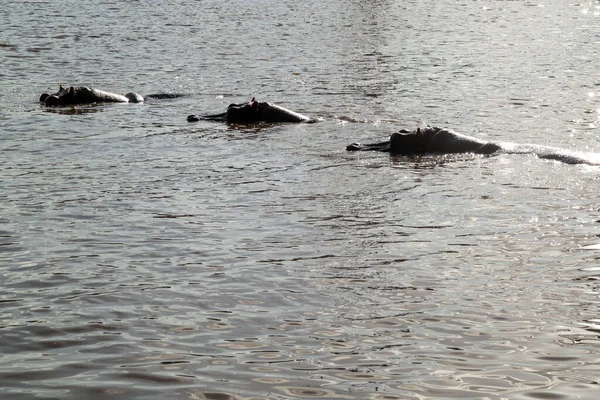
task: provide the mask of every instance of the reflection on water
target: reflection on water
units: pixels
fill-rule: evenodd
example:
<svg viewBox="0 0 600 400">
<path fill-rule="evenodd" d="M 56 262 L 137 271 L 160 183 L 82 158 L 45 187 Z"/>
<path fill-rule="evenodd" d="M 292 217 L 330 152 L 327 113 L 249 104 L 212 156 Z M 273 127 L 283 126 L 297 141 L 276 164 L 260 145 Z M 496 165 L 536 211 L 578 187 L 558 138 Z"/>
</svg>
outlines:
<svg viewBox="0 0 600 400">
<path fill-rule="evenodd" d="M 74 115 L 89 114 L 94 113 L 103 112 L 106 105 L 101 105 L 92 104 L 88 105 L 77 106 L 67 107 L 41 107 L 43 112 L 67 115 Z"/>
<path fill-rule="evenodd" d="M 595 399 L 598 392 L 598 171 L 596 167 L 568 165 L 528 155 L 405 157 L 343 151 L 348 142 L 385 140 L 394 131 L 428 124 L 444 126 L 487 140 L 554 146 L 584 152 L 598 152 L 595 85 L 598 4 L 588 1 L 578 4 L 481 1 L 424 3 L 415 1 L 269 2 L 211 4 L 123 2 L 8 2 L 0 11 L 0 50 L 6 60 L 0 73 L 6 84 L 1 87 L 0 194 L 0 397 L 54 399 L 110 398 L 275 399 L 345 398 L 350 399 L 419 399 L 426 398 Z M 321 119 L 318 124 L 235 126 L 209 122 L 187 123 L 186 115 L 220 110 L 254 96 Z M 95 105 L 49 109 L 39 106 L 38 95 L 59 82 L 137 93 L 186 93 L 190 96 L 131 105 Z"/>
</svg>

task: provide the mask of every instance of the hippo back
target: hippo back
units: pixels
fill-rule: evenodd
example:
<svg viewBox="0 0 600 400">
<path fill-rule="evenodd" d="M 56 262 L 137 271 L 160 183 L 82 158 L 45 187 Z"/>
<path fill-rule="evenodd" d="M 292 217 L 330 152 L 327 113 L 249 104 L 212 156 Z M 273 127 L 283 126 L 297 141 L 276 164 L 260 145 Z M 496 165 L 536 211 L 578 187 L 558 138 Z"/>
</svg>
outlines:
<svg viewBox="0 0 600 400">
<path fill-rule="evenodd" d="M 487 144 L 487 142 L 479 139 L 458 133 L 450 130 L 437 128 L 428 128 L 423 129 L 423 134 L 430 137 L 430 139 L 425 152 L 448 154 L 451 153 L 459 153 L 476 152 L 483 146 Z"/>
<path fill-rule="evenodd" d="M 267 102 L 260 102 L 259 105 L 261 120 L 271 122 L 308 122 L 312 120 L 309 117 L 277 105 L 272 104 Z"/>
<path fill-rule="evenodd" d="M 80 99 L 79 103 L 109 102 L 129 102 L 129 99 L 125 96 L 118 94 L 96 89 L 91 89 L 86 87 L 77 88 L 79 89 L 76 97 Z"/>
</svg>

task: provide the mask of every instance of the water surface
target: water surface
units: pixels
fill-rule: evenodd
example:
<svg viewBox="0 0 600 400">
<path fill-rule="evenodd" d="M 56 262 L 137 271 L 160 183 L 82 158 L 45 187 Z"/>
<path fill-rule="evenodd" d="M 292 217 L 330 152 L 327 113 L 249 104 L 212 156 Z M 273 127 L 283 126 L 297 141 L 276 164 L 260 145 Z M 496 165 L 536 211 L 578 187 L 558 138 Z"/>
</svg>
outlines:
<svg viewBox="0 0 600 400">
<path fill-rule="evenodd" d="M 106 1 L 92 2 L 58 1 L 7 1 L 0 11 L 0 137 L 0 397 L 14 399 L 122 398 L 127 399 L 303 399 L 310 398 L 383 399 L 463 398 L 512 399 L 596 399 L 599 393 L 599 236 L 598 167 L 568 165 L 524 155 L 399 158 L 385 154 L 345 153 L 348 142 L 382 140 L 398 129 L 433 124 L 489 140 L 556 146 L 583 152 L 600 152 L 598 55 L 600 6 L 597 2 L 527 1 L 303 1 L 168 2 Z M 187 114 L 221 112 L 229 103 L 248 101 L 254 95 L 322 120 L 318 124 L 233 127 L 207 122 L 188 124 Z M 92 86 L 120 93 L 182 93 L 184 97 L 135 105 L 94 105 L 48 110 L 36 103 L 42 91 L 55 91 L 59 84 Z"/>
</svg>

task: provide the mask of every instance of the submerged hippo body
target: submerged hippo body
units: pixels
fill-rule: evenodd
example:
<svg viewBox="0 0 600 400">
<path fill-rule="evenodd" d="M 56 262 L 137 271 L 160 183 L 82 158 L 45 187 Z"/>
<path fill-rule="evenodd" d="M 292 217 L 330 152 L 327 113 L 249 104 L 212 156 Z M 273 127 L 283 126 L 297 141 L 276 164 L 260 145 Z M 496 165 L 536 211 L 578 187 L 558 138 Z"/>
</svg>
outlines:
<svg viewBox="0 0 600 400">
<path fill-rule="evenodd" d="M 40 102 L 46 106 L 67 106 L 83 104 L 100 103 L 140 103 L 144 102 L 144 97 L 136 93 L 131 92 L 124 95 L 109 92 L 83 86 L 77 87 L 72 86 L 66 89 L 61 85 L 58 92 L 52 94 L 44 93 L 40 96 Z M 154 98 L 172 98 L 182 96 L 175 94 L 153 94 L 145 97 Z"/>
<path fill-rule="evenodd" d="M 292 122 L 296 123 L 303 122 L 314 122 L 316 121 L 306 116 L 279 106 L 266 102 L 259 102 L 252 98 L 251 102 L 238 104 L 230 104 L 226 112 L 218 114 L 201 116 L 197 115 L 191 115 L 186 118 L 190 122 L 196 122 L 201 120 L 216 121 L 231 123 L 277 122 Z"/>
<path fill-rule="evenodd" d="M 428 127 L 423 129 L 418 129 L 414 131 L 402 130 L 391 135 L 388 141 L 363 145 L 356 143 L 351 144 L 346 147 L 346 151 L 377 151 L 388 152 L 395 155 L 451 154 L 462 153 L 470 153 L 488 155 L 497 153 L 516 154 L 534 154 L 541 158 L 555 160 L 571 164 L 583 164 L 598 165 L 600 159 L 599 155 L 587 155 L 547 146 L 502 142 L 498 143 L 486 141 L 437 127 Z"/>
</svg>

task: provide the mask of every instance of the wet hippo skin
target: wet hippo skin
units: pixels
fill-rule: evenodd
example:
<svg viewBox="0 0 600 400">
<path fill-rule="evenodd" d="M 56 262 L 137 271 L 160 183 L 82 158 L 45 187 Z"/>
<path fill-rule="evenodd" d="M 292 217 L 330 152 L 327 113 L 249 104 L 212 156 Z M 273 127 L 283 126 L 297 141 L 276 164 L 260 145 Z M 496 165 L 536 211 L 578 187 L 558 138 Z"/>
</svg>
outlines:
<svg viewBox="0 0 600 400">
<path fill-rule="evenodd" d="M 317 121 L 304 115 L 274 104 L 266 102 L 259 102 L 253 98 L 249 103 L 233 104 L 229 105 L 226 112 L 218 114 L 199 116 L 201 115 L 191 115 L 186 118 L 190 122 L 196 122 L 202 120 L 213 121 L 217 121 L 235 124 L 236 123 L 271 122 L 292 122 L 296 123 L 305 122 L 309 123 Z"/>
</svg>

